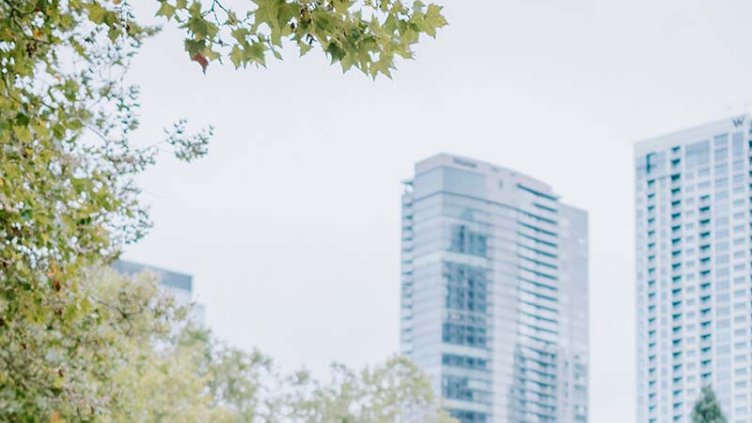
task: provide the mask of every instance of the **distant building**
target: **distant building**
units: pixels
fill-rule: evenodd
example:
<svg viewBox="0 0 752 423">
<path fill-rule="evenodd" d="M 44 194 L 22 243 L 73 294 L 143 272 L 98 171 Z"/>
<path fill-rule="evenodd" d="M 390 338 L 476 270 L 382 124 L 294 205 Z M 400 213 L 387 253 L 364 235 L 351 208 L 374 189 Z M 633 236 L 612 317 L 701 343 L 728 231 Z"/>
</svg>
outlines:
<svg viewBox="0 0 752 423">
<path fill-rule="evenodd" d="M 750 201 L 750 137 L 752 124 L 749 116 L 739 116 L 636 143 L 635 152 L 636 178 L 636 257 L 637 375 L 638 423 L 689 422 L 692 408 L 703 386 L 713 386 L 729 423 L 748 423 L 752 421 L 752 324 L 751 320 L 752 280 L 750 241 L 752 219 Z"/>
<path fill-rule="evenodd" d="M 463 423 L 588 422 L 588 221 L 586 212 L 563 203 L 547 184 L 511 170 L 480 161 L 440 153 L 416 164 L 414 176 L 406 182 L 402 202 L 402 265 L 401 350 L 430 376 L 445 408 Z"/>
<path fill-rule="evenodd" d="M 117 271 L 123 274 L 132 276 L 145 271 L 153 272 L 157 277 L 159 284 L 164 290 L 172 295 L 179 304 L 186 305 L 193 303 L 193 276 L 188 274 L 180 273 L 153 266 L 122 260 L 118 260 L 111 266 Z M 193 304 L 193 317 L 198 322 L 204 322 L 205 307 L 200 304 Z"/>
</svg>

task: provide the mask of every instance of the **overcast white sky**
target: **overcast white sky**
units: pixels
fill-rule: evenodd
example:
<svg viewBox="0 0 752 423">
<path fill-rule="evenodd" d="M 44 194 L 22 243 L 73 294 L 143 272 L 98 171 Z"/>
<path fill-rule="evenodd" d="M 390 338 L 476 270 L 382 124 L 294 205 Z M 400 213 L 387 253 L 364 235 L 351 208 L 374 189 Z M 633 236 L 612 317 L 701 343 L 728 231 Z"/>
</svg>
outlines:
<svg viewBox="0 0 752 423">
<path fill-rule="evenodd" d="M 401 62 L 393 80 L 372 81 L 357 73 L 343 75 L 317 54 L 270 65 L 268 69 L 238 71 L 212 64 L 204 77 L 197 64 L 186 59 L 178 32 L 168 30 L 147 43 L 133 68 L 132 79 L 143 87 L 142 141 L 160 136 L 161 127 L 185 115 L 196 124 L 213 123 L 217 129 L 208 157 L 188 166 L 167 159 L 143 179 L 155 226 L 147 240 L 127 250 L 127 258 L 195 274 L 197 296 L 207 305 L 208 322 L 218 335 L 243 348 L 259 347 L 286 365 L 321 369 L 335 359 L 354 366 L 379 361 L 398 350 L 400 180 L 410 176 L 414 162 L 440 151 L 470 156 L 512 168 L 551 183 L 566 201 L 590 212 L 591 414 L 592 422 L 634 422 L 633 201 L 633 141 L 744 111 L 752 99 L 752 57 L 750 53 L 752 2 L 744 0 L 492 0 L 442 1 L 450 24 L 435 40 L 424 39 L 416 61 Z"/>
</svg>

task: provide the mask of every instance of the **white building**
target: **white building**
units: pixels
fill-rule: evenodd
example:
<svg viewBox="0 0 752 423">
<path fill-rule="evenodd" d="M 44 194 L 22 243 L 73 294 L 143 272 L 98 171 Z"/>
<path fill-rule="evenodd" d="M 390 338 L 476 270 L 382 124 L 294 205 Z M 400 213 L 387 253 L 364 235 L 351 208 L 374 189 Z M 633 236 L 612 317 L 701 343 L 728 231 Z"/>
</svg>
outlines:
<svg viewBox="0 0 752 423">
<path fill-rule="evenodd" d="M 636 246 L 638 423 L 689 422 L 692 408 L 703 386 L 710 384 L 718 396 L 729 423 L 747 423 L 752 421 L 750 410 L 751 377 L 750 320 L 750 190 L 749 155 L 750 117 L 736 117 L 641 142 L 636 145 Z"/>
<path fill-rule="evenodd" d="M 418 163 L 413 178 L 406 182 L 403 203 L 401 340 L 403 352 L 430 375 L 445 408 L 463 423 L 482 423 L 586 422 L 588 414 L 588 299 L 587 216 L 585 212 L 562 203 L 547 184 L 516 172 L 487 163 L 441 153 Z"/>
</svg>

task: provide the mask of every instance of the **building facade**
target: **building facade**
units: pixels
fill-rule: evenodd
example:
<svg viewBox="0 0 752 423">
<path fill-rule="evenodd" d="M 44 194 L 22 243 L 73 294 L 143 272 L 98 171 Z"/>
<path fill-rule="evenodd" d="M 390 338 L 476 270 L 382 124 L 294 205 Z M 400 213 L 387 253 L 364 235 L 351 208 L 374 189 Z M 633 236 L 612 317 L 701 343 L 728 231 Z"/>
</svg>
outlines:
<svg viewBox="0 0 752 423">
<path fill-rule="evenodd" d="M 463 423 L 483 423 L 586 422 L 588 418 L 588 269 L 587 216 L 585 212 L 562 203 L 547 184 L 516 172 L 484 162 L 443 154 L 439 154 L 416 164 L 414 177 L 406 182 L 402 202 L 401 350 L 430 376 L 444 407 Z"/>
<path fill-rule="evenodd" d="M 750 320 L 750 174 L 749 169 L 750 117 L 741 116 L 637 143 L 635 150 L 636 174 L 636 247 L 637 387 L 639 423 L 689 422 L 693 406 L 703 386 L 709 385 L 715 390 L 729 423 L 747 423 L 751 421 L 750 400 L 752 377 L 750 340 L 752 332 Z"/>
</svg>

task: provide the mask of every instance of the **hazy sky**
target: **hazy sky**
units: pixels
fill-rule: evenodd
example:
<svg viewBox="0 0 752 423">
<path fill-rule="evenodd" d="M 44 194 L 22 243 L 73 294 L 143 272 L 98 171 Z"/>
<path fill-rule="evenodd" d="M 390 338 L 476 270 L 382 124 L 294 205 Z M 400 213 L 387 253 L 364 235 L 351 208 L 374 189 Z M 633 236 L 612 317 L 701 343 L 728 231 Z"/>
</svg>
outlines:
<svg viewBox="0 0 752 423">
<path fill-rule="evenodd" d="M 197 124 L 213 123 L 217 129 L 208 157 L 190 165 L 165 160 L 144 178 L 145 198 L 151 206 L 155 226 L 147 240 L 127 250 L 127 258 L 194 274 L 197 296 L 207 307 L 208 324 L 222 337 L 243 348 L 259 347 L 286 365 L 321 369 L 334 359 L 354 366 L 379 361 L 398 350 L 399 297 L 400 181 L 410 176 L 414 162 L 440 151 L 460 154 L 510 167 L 549 182 L 565 201 L 590 212 L 591 414 L 592 422 L 634 422 L 633 141 L 745 111 L 752 102 L 751 2 L 743 0 L 498 0 L 442 1 L 450 24 L 435 40 L 425 39 L 415 61 L 401 62 L 393 80 L 372 81 L 357 73 L 343 74 L 316 54 L 271 64 L 268 69 L 238 71 L 212 64 L 205 75 L 185 56 L 177 31 L 167 31 L 148 42 L 133 66 L 132 79 L 143 87 L 143 127 L 137 138 L 147 141 L 160 137 L 161 127 L 185 115 Z"/>
</svg>

